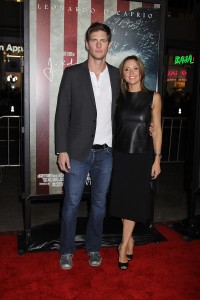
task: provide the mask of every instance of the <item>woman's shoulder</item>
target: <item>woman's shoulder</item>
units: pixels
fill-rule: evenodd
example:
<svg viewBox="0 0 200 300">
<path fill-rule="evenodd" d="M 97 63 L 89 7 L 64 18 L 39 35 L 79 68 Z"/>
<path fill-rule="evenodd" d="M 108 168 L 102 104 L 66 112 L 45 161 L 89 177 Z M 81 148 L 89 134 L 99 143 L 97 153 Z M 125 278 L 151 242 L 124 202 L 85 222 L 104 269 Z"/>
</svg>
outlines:
<svg viewBox="0 0 200 300">
<path fill-rule="evenodd" d="M 153 94 L 153 98 L 160 99 L 161 97 L 160 93 L 156 91 L 154 91 Z"/>
<path fill-rule="evenodd" d="M 151 90 L 147 89 L 143 92 L 146 93 L 150 96 L 149 97 L 153 98 L 151 99 L 156 99 L 161 98 L 160 94 L 158 94 L 160 93 L 154 90 Z"/>
<path fill-rule="evenodd" d="M 117 102 L 118 103 L 120 103 L 124 101 L 126 97 L 126 94 L 122 93 L 121 91 L 118 97 Z"/>
</svg>

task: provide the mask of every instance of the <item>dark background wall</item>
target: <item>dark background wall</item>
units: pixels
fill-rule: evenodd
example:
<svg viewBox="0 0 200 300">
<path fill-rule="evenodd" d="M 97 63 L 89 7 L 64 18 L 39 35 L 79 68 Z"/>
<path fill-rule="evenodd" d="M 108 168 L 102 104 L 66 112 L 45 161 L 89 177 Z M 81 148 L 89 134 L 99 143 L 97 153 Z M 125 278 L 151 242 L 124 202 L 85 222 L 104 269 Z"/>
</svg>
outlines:
<svg viewBox="0 0 200 300">
<path fill-rule="evenodd" d="M 21 36 L 21 32 L 24 32 L 19 28 L 23 29 L 23 2 L 10 1 L 0 0 L 0 39 L 3 37 L 19 37 Z"/>
</svg>

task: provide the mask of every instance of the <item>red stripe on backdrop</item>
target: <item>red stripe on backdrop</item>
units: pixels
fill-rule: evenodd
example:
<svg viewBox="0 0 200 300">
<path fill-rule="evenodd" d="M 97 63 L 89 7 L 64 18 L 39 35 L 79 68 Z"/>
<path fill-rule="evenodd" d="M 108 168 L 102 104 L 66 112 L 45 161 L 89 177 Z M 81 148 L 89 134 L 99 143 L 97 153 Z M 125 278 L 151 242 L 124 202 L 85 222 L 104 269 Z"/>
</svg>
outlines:
<svg viewBox="0 0 200 300">
<path fill-rule="evenodd" d="M 117 3 L 117 11 L 123 11 L 124 12 L 125 11 L 129 11 L 129 1 L 118 0 Z"/>
<path fill-rule="evenodd" d="M 154 3 L 150 3 L 142 2 L 142 7 L 145 8 L 150 8 L 154 7 Z"/>
<path fill-rule="evenodd" d="M 66 67 L 77 63 L 77 17 L 78 15 L 77 10 L 78 4 L 78 0 L 65 0 L 64 21 L 64 67 Z"/>
<path fill-rule="evenodd" d="M 98 0 L 100 1 L 92 0 L 91 1 L 91 23 L 96 22 L 98 22 L 103 23 L 104 21 L 104 0 Z"/>
<path fill-rule="evenodd" d="M 51 74 L 47 74 L 46 72 L 47 78 L 44 74 L 45 71 L 48 72 L 48 61 L 50 57 L 50 9 L 44 9 L 44 4 L 41 0 L 37 2 L 37 9 L 36 38 L 36 176 L 40 174 L 49 174 L 49 109 L 50 87 L 50 83 L 47 76 Z M 49 194 L 49 186 L 40 186 L 39 183 L 43 180 L 36 178 L 36 194 Z M 50 7 L 50 0 L 45 2 L 46 7 Z"/>
</svg>

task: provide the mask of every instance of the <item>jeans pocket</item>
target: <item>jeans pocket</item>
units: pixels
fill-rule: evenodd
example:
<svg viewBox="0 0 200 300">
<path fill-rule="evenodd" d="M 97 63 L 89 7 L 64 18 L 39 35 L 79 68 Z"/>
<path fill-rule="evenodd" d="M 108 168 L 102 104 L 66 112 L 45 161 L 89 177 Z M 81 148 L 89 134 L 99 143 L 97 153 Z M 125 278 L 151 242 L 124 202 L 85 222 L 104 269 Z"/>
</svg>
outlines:
<svg viewBox="0 0 200 300">
<path fill-rule="evenodd" d="M 112 154 L 112 147 L 107 147 L 106 150 L 109 154 Z"/>
</svg>

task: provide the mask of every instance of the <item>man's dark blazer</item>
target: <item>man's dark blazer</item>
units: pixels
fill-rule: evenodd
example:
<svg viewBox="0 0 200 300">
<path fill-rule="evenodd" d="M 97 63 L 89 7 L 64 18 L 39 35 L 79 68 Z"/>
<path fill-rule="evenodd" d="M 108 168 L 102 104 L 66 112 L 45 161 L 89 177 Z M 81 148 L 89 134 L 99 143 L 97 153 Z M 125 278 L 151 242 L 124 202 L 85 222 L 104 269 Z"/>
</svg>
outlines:
<svg viewBox="0 0 200 300">
<path fill-rule="evenodd" d="M 81 161 L 86 159 L 92 147 L 95 135 L 97 114 L 93 89 L 88 66 L 88 61 L 83 62 L 83 63 L 67 67 L 64 71 L 59 90 L 55 119 L 55 147 L 56 153 L 64 152 L 68 152 L 69 157 Z M 110 78 L 112 93 L 112 119 L 113 121 L 115 111 L 116 101 L 118 97 L 120 88 L 120 81 L 119 70 L 115 67 L 107 63 Z"/>
</svg>

